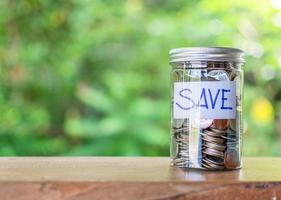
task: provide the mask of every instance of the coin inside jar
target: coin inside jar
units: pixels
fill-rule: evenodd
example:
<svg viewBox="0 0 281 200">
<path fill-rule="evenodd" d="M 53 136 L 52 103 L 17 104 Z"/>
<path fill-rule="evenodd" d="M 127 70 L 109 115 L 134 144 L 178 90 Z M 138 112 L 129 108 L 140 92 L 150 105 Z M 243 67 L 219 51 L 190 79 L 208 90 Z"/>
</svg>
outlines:
<svg viewBox="0 0 281 200">
<path fill-rule="evenodd" d="M 229 76 L 231 81 L 232 81 L 240 74 L 236 71 L 232 71 L 234 72 L 231 72 L 230 76 Z"/>
<path fill-rule="evenodd" d="M 203 153 L 207 154 L 208 155 L 217 157 L 221 158 L 225 157 L 224 156 L 223 152 L 213 149 L 209 148 L 205 148 L 207 149 L 204 149 Z"/>
<path fill-rule="evenodd" d="M 226 140 L 222 138 L 211 137 L 206 135 L 202 138 L 204 141 L 212 142 L 220 144 L 224 143 Z"/>
<path fill-rule="evenodd" d="M 176 128 L 177 129 L 182 127 L 184 123 L 184 119 L 174 119 L 173 122 L 173 128 Z"/>
<path fill-rule="evenodd" d="M 212 126 L 209 130 L 213 132 L 214 132 L 214 134 L 222 135 L 225 134 L 226 130 L 221 130 L 216 128 L 212 128 Z"/>
<path fill-rule="evenodd" d="M 239 165 L 239 156 L 238 151 L 234 148 L 230 148 L 232 149 L 227 149 L 226 153 L 225 151 L 224 160 L 224 164 L 227 169 L 234 169 L 238 167 Z"/>
<path fill-rule="evenodd" d="M 221 158 L 211 156 L 207 155 L 204 157 L 204 161 L 214 163 L 212 164 L 219 165 L 224 165 L 224 160 Z"/>
<path fill-rule="evenodd" d="M 217 132 L 210 130 L 203 130 L 205 131 L 201 134 L 205 135 L 206 134 L 210 136 L 217 137 L 221 136 L 224 132 L 222 134 L 221 132 Z"/>
<path fill-rule="evenodd" d="M 212 128 L 213 127 L 217 129 L 224 130 L 228 127 L 228 120 L 226 119 L 217 119 L 213 120 Z"/>
<path fill-rule="evenodd" d="M 223 81 L 229 81 L 229 77 L 227 72 L 224 70 L 211 70 L 208 74 L 209 77 L 212 77 L 216 79 L 216 80 Z"/>
<path fill-rule="evenodd" d="M 224 169 L 225 167 L 222 165 L 217 165 L 210 162 L 204 162 L 206 163 L 208 168 L 211 169 L 216 170 L 220 169 Z"/>
<path fill-rule="evenodd" d="M 233 119 L 229 120 L 229 125 L 232 130 L 236 131 L 236 119 Z"/>
<path fill-rule="evenodd" d="M 195 119 L 193 120 L 194 124 L 195 127 L 199 127 L 201 129 L 205 129 L 209 127 L 210 127 L 213 122 L 213 120 L 211 119 Z"/>
<path fill-rule="evenodd" d="M 178 69 L 176 70 L 175 70 L 172 77 L 174 82 L 178 82 L 181 81 L 183 74 L 183 70 L 179 69 Z"/>
<path fill-rule="evenodd" d="M 225 145 L 222 145 L 209 142 L 207 142 L 203 145 L 206 147 L 207 147 L 220 151 L 224 151 L 226 147 Z"/>
</svg>

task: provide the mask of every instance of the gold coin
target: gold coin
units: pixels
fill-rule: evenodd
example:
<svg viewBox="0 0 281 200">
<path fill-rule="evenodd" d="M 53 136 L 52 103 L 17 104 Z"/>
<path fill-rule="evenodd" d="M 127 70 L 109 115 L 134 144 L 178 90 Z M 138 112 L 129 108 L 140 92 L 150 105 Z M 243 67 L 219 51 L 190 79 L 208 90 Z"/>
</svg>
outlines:
<svg viewBox="0 0 281 200">
<path fill-rule="evenodd" d="M 238 167 L 240 162 L 239 159 L 239 155 L 237 150 L 233 148 L 229 149 L 225 152 L 224 160 L 224 164 L 227 169 L 234 169 Z"/>
<path fill-rule="evenodd" d="M 217 119 L 213 120 L 212 128 L 213 127 L 217 129 L 224 130 L 227 128 L 228 124 L 228 120 L 226 119 Z"/>
</svg>

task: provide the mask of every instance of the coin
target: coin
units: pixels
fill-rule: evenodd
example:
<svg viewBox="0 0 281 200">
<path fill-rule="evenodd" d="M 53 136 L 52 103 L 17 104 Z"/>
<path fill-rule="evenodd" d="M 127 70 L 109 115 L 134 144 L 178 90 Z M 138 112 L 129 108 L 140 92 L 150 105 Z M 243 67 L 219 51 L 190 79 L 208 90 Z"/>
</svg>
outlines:
<svg viewBox="0 0 281 200">
<path fill-rule="evenodd" d="M 184 134 L 179 134 L 178 139 L 185 141 L 188 141 L 189 139 L 188 135 Z"/>
<path fill-rule="evenodd" d="M 217 137 L 221 136 L 222 134 L 223 133 L 213 131 L 211 130 L 204 130 L 204 132 L 200 134 L 205 135 L 206 134 L 210 136 Z"/>
<path fill-rule="evenodd" d="M 226 129 L 227 136 L 228 135 L 235 137 L 236 137 L 236 131 L 235 131 L 229 127 L 229 128 Z"/>
<path fill-rule="evenodd" d="M 218 80 L 214 78 L 207 75 L 203 77 L 201 77 L 201 81 L 218 81 Z"/>
<path fill-rule="evenodd" d="M 208 76 L 207 69 L 201 69 L 201 81 L 205 81 L 206 80 Z"/>
<path fill-rule="evenodd" d="M 210 127 L 213 122 L 213 120 L 211 119 L 194 119 L 193 122 L 194 126 L 201 129 L 205 129 L 209 127 Z"/>
<path fill-rule="evenodd" d="M 183 70 L 181 69 L 177 69 L 177 71 L 176 69 L 172 75 L 173 82 L 180 82 L 182 78 L 183 74 Z"/>
<path fill-rule="evenodd" d="M 206 157 L 204 159 L 205 161 L 210 162 L 216 165 L 224 165 L 224 160 L 221 158 L 210 156 L 206 155 Z"/>
<path fill-rule="evenodd" d="M 224 70 L 211 70 L 208 74 L 209 77 L 212 77 L 216 79 L 216 80 L 223 81 L 229 81 L 229 77 L 227 72 Z"/>
<path fill-rule="evenodd" d="M 227 128 L 228 124 L 228 120 L 226 119 L 217 119 L 213 120 L 213 122 L 212 127 L 217 129 L 224 130 Z"/>
<path fill-rule="evenodd" d="M 217 157 L 221 158 L 225 157 L 224 156 L 223 152 L 213 149 L 209 148 L 205 148 L 207 149 L 204 149 L 203 153 L 207 154 L 208 155 Z"/>
<path fill-rule="evenodd" d="M 176 158 L 173 160 L 173 164 L 178 167 L 188 167 L 189 163 L 189 160 L 181 157 L 177 158 Z"/>
<path fill-rule="evenodd" d="M 186 133 L 186 135 L 189 131 L 189 128 L 185 127 L 180 128 L 176 129 L 174 127 L 173 131 L 174 135 L 176 133 Z"/>
<path fill-rule="evenodd" d="M 202 167 L 203 167 L 207 169 L 212 169 L 212 167 L 207 164 L 205 163 L 207 162 L 202 162 Z"/>
<path fill-rule="evenodd" d="M 201 71 L 203 70 L 199 69 L 191 69 L 188 74 L 189 78 L 190 76 L 191 81 L 200 81 L 202 76 Z"/>
<path fill-rule="evenodd" d="M 236 102 L 237 108 L 236 106 L 237 111 L 242 111 L 241 102 L 242 104 L 241 96 L 242 92 L 241 87 L 241 80 L 239 72 L 236 72 L 235 76 L 233 77 L 233 81 L 235 81 L 236 87 Z"/>
<path fill-rule="evenodd" d="M 229 120 L 229 126 L 232 130 L 236 131 L 236 119 L 233 119 Z"/>
<path fill-rule="evenodd" d="M 205 135 L 203 138 L 204 141 L 218 143 L 219 144 L 223 144 L 226 140 L 224 138 L 220 138 L 212 137 Z"/>
<path fill-rule="evenodd" d="M 234 148 L 229 148 L 231 149 L 227 149 L 226 153 L 225 151 L 224 160 L 224 164 L 227 169 L 234 169 L 238 167 L 239 165 L 239 156 L 238 151 Z"/>
<path fill-rule="evenodd" d="M 184 119 L 183 127 L 189 127 L 189 119 Z"/>
<path fill-rule="evenodd" d="M 206 147 L 220 151 L 224 151 L 226 147 L 225 145 L 217 144 L 209 142 L 207 142 L 203 145 Z"/>
<path fill-rule="evenodd" d="M 229 76 L 231 81 L 232 81 L 240 74 L 236 71 L 232 71 L 230 74 L 230 76 Z"/>
<path fill-rule="evenodd" d="M 176 128 L 177 129 L 182 127 L 184 123 L 184 119 L 173 119 L 173 128 Z"/>
<path fill-rule="evenodd" d="M 188 145 L 187 144 L 180 143 L 178 144 L 178 147 L 180 150 L 183 150 L 181 151 L 182 153 L 183 151 L 188 151 Z M 180 152 L 180 151 L 179 152 Z"/>
<path fill-rule="evenodd" d="M 209 131 L 210 130 L 211 132 L 215 132 L 213 133 L 219 135 L 224 135 L 226 132 L 226 130 L 222 130 L 215 128 L 210 127 Z"/>
<path fill-rule="evenodd" d="M 205 160 L 205 162 L 207 165 L 208 169 L 219 170 L 219 169 L 223 169 L 226 168 L 222 165 L 217 165 L 210 162 L 206 162 Z"/>
<path fill-rule="evenodd" d="M 228 137 L 226 136 L 222 136 L 222 138 L 226 139 L 227 143 L 227 145 L 230 144 L 228 145 L 233 144 L 237 144 L 238 140 L 237 138 Z"/>
</svg>

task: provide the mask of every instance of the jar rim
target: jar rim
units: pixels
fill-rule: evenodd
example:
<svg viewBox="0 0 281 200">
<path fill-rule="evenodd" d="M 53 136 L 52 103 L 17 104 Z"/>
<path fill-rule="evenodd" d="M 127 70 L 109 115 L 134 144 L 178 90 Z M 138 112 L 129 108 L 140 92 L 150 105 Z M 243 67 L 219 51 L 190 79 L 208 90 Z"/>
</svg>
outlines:
<svg viewBox="0 0 281 200">
<path fill-rule="evenodd" d="M 172 49 L 169 51 L 170 59 L 170 63 L 184 62 L 189 61 L 219 61 L 234 62 L 243 63 L 245 62 L 244 57 L 244 51 L 240 49 L 236 48 L 224 47 L 184 47 L 182 48 L 176 48 Z"/>
</svg>

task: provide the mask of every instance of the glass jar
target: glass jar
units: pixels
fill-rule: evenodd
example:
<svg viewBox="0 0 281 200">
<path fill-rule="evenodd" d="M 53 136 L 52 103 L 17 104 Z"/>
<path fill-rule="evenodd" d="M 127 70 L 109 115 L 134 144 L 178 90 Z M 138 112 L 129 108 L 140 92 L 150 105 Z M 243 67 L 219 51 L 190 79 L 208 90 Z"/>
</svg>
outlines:
<svg viewBox="0 0 281 200">
<path fill-rule="evenodd" d="M 171 76 L 171 143 L 170 147 L 171 159 L 171 165 L 184 168 L 195 168 L 211 170 L 225 170 L 241 168 L 241 135 L 243 131 L 242 120 L 243 86 L 243 74 L 244 54 L 242 50 L 231 48 L 207 47 L 197 47 L 193 48 L 179 48 L 170 50 L 170 63 L 172 67 Z"/>
</svg>

